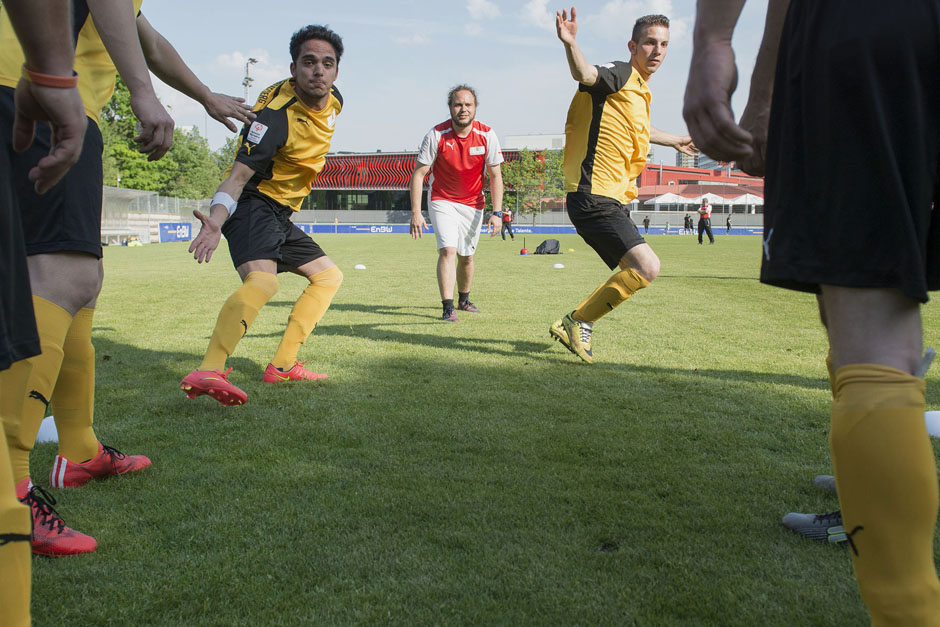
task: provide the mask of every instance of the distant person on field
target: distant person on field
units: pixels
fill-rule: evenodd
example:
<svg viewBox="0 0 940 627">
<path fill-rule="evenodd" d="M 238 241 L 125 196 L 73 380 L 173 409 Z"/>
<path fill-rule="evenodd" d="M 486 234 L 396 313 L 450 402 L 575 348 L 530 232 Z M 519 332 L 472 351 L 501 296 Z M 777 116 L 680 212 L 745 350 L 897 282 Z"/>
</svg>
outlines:
<svg viewBox="0 0 940 627">
<path fill-rule="evenodd" d="M 644 230 L 644 234 L 648 234 L 648 231 L 650 223 L 650 219 L 649 215 L 648 215 L 644 217 L 643 222 Z"/>
<path fill-rule="evenodd" d="M 475 90 L 467 85 L 459 85 L 450 90 L 447 100 L 451 118 L 433 127 L 423 139 L 411 179 L 410 190 L 412 214 L 409 233 L 416 240 L 428 226 L 421 212 L 422 185 L 429 170 L 428 212 L 433 226 L 438 248 L 437 277 L 443 310 L 442 319 L 448 322 L 459 322 L 455 309 L 477 314 L 480 310 L 468 299 L 474 274 L 474 256 L 479 240 L 485 203 L 483 194 L 484 172 L 489 175 L 493 210 L 488 223 L 491 238 L 502 229 L 503 183 L 501 169 L 503 158 L 496 134 L 491 128 L 475 119 L 478 101 Z M 455 308 L 453 299 L 455 282 L 459 299 Z"/>
<path fill-rule="evenodd" d="M 861 596 L 875 625 L 940 626 L 940 585 L 935 564 L 934 541 L 938 507 L 938 467 L 925 424 L 925 370 L 921 306 L 940 285 L 940 222 L 930 207 L 940 195 L 940 1 L 889 3 L 872 0 L 770 0 L 764 35 L 751 79 L 749 100 L 738 125 L 729 106 L 736 75 L 731 36 L 745 0 L 699 0 L 684 114 L 697 143 L 710 155 L 725 161 L 735 160 L 748 174 L 766 174 L 761 282 L 816 294 L 830 346 L 826 361 L 833 395 L 829 443 L 843 526 Z M 887 50 L 875 44 L 890 33 L 904 33 Z"/>
<path fill-rule="evenodd" d="M 156 31 L 140 11 L 141 0 L 77 0 L 72 3 L 73 33 L 77 33 L 74 67 L 88 122 L 82 152 L 77 164 L 47 193 L 38 196 L 26 174 L 57 140 L 47 125 L 38 125 L 32 146 L 24 153 L 11 153 L 13 184 L 17 188 L 32 292 L 32 303 L 43 353 L 18 363 L 0 375 L 0 397 L 10 400 L 0 407 L 19 498 L 31 507 L 33 517 L 32 550 L 39 555 L 64 555 L 94 551 L 95 539 L 64 526 L 52 506 L 56 501 L 30 479 L 29 457 L 44 415 L 52 409 L 59 437 L 59 449 L 48 480 L 53 488 L 76 487 L 94 479 L 141 470 L 152 464 L 146 456 L 124 454 L 100 442 L 94 430 L 95 350 L 92 341 L 93 318 L 103 278 L 101 235 L 102 193 L 102 140 L 98 116 L 113 92 L 117 69 L 129 88 L 131 109 L 140 122 L 139 149 L 152 161 L 163 157 L 172 145 L 174 122 L 155 96 L 149 70 L 169 84 L 203 104 L 211 116 L 236 128 L 226 118 L 247 119 L 248 110 L 239 100 L 211 92 L 187 67 L 171 44 Z M 22 81 L 24 57 L 10 28 L 6 4 L 0 13 L 0 118 L 12 120 L 15 100 L 14 89 Z"/>
<path fill-rule="evenodd" d="M 325 163 L 337 117 L 343 108 L 343 97 L 334 85 L 343 48 L 341 37 L 322 25 L 308 25 L 294 33 L 289 44 L 291 77 L 271 85 L 260 94 L 254 109 L 256 120 L 244 126 L 233 165 L 212 200 L 208 217 L 197 210 L 193 212 L 203 225 L 188 249 L 199 263 L 209 262 L 224 233 L 233 263 L 243 283 L 222 306 L 201 365 L 185 377 L 180 385 L 190 399 L 205 393 L 225 406 L 245 404 L 247 394 L 227 380 L 226 362 L 263 307 L 278 291 L 278 272 L 291 272 L 307 279 L 309 283 L 294 304 L 278 349 L 261 377 L 263 383 L 280 384 L 295 381 L 324 379 L 328 376 L 307 370 L 297 359 L 300 348 L 326 312 L 343 279 L 343 274 L 317 243 L 291 221 Z"/>
<path fill-rule="evenodd" d="M 587 363 L 593 362 L 591 334 L 595 322 L 655 279 L 660 269 L 660 260 L 639 233 L 625 206 L 637 197 L 636 179 L 645 166 L 650 143 L 669 146 L 689 155 L 696 154 L 691 138 L 663 132 L 651 127 L 649 110 L 651 97 L 648 81 L 665 59 L 669 43 L 669 19 L 661 15 L 642 16 L 634 25 L 628 47 L 631 62 L 616 61 L 600 65 L 589 64 L 578 47 L 576 38 L 578 27 L 576 9 L 572 6 L 570 17 L 565 9 L 556 13 L 556 32 L 564 45 L 569 71 L 579 85 L 568 109 L 564 163 L 567 212 L 579 235 L 595 250 L 610 269 L 619 268 L 617 272 L 595 290 L 580 305 L 550 325 L 550 335 Z"/>
<path fill-rule="evenodd" d="M 711 227 L 711 222 L 712 206 L 704 197 L 701 202 L 701 205 L 698 210 L 699 215 L 698 230 L 698 242 L 701 246 L 703 243 L 703 233 L 707 234 L 710 244 L 714 244 L 714 239 Z M 690 226 L 691 224 L 691 216 L 690 218 Z"/>
<path fill-rule="evenodd" d="M 512 241 L 514 241 L 514 234 L 512 230 L 512 222 L 514 217 L 514 213 L 510 210 L 507 209 L 503 211 L 502 220 L 502 229 L 501 234 L 502 240 L 505 240 L 506 233 L 508 232 L 510 236 Z"/>
<path fill-rule="evenodd" d="M 732 227 L 732 221 L 730 211 L 726 218 L 726 234 L 730 234 Z"/>
</svg>

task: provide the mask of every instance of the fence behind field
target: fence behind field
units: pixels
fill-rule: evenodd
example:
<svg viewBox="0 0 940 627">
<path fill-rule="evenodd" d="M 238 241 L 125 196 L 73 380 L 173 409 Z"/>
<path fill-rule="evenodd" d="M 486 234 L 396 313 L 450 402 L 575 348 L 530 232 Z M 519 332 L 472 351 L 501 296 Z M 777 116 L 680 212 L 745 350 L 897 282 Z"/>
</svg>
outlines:
<svg viewBox="0 0 940 627">
<path fill-rule="evenodd" d="M 103 244 L 118 245 L 139 242 L 144 244 L 165 241 L 186 241 L 198 234 L 199 222 L 192 215 L 194 208 L 208 213 L 209 199 L 196 200 L 162 196 L 152 192 L 104 186 L 101 236 Z M 312 209 L 296 212 L 293 220 L 309 232 L 331 232 L 323 225 L 334 225 L 336 233 L 380 233 L 399 232 L 400 229 L 362 228 L 363 225 L 405 225 L 409 223 L 412 212 L 403 210 L 322 210 Z M 647 208 L 642 206 L 633 209 L 631 216 L 641 231 L 644 217 L 650 216 L 650 233 L 663 233 L 668 225 L 670 234 L 681 230 L 685 214 L 692 214 L 694 225 L 698 223 L 697 206 L 670 205 L 668 210 L 662 210 L 665 206 Z M 714 233 L 724 233 L 727 218 L 730 212 L 734 234 L 746 234 L 759 232 L 763 224 L 763 213 L 750 213 L 747 206 L 713 206 L 712 226 Z M 517 228 L 534 227 L 570 227 L 571 223 L 564 209 L 553 209 L 534 213 L 517 213 L 514 224 Z M 355 228 L 339 228 L 339 225 L 359 225 Z M 306 228 L 314 224 L 318 228 Z"/>
</svg>

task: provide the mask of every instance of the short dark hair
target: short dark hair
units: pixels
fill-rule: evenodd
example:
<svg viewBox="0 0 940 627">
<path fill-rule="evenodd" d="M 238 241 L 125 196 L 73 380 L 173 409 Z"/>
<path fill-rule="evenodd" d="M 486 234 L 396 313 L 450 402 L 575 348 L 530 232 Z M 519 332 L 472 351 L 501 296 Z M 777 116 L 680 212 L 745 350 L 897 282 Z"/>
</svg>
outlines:
<svg viewBox="0 0 940 627">
<path fill-rule="evenodd" d="M 320 40 L 331 44 L 335 51 L 337 64 L 339 62 L 343 52 L 343 43 L 341 37 L 326 26 L 318 25 L 309 25 L 302 28 L 293 34 L 290 41 L 290 53 L 292 61 L 296 62 L 303 43 L 310 40 Z"/>
<path fill-rule="evenodd" d="M 474 88 L 466 84 L 462 84 L 455 86 L 448 92 L 447 103 L 449 108 L 452 105 L 455 94 L 460 91 L 467 91 L 471 93 L 473 97 L 475 105 L 478 105 L 478 100 L 476 92 Z"/>
<path fill-rule="evenodd" d="M 635 24 L 632 33 L 631 40 L 639 44 L 639 39 L 647 28 L 653 26 L 661 26 L 669 29 L 669 18 L 660 14 L 653 14 L 640 17 Z"/>
</svg>

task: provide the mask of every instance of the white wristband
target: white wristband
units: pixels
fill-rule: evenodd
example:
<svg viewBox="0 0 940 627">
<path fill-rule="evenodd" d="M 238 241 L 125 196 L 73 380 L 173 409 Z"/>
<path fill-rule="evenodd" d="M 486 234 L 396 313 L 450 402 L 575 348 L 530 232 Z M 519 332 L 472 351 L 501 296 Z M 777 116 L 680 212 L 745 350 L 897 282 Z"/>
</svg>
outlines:
<svg viewBox="0 0 940 627">
<path fill-rule="evenodd" d="M 230 217 L 235 211 L 238 203 L 227 193 L 223 192 L 216 192 L 211 201 L 210 208 L 214 205 L 219 204 L 225 207 Z"/>
</svg>

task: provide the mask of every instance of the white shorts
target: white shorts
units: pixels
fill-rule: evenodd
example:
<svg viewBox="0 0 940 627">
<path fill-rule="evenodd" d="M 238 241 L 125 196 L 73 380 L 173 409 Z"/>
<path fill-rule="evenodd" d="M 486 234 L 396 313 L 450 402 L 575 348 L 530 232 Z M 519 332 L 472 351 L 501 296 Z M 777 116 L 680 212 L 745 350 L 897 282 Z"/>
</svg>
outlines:
<svg viewBox="0 0 940 627">
<path fill-rule="evenodd" d="M 471 256 L 475 252 L 480 236 L 483 215 L 483 211 L 466 205 L 444 200 L 434 200 L 429 202 L 429 216 L 434 229 L 438 249 L 446 247 L 454 247 L 459 256 Z"/>
</svg>

